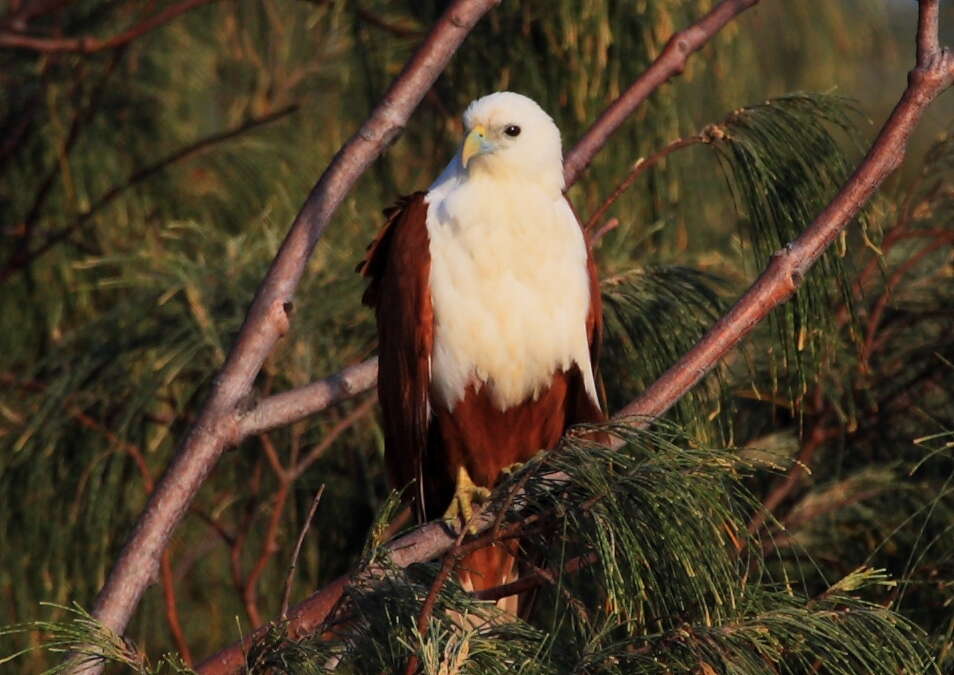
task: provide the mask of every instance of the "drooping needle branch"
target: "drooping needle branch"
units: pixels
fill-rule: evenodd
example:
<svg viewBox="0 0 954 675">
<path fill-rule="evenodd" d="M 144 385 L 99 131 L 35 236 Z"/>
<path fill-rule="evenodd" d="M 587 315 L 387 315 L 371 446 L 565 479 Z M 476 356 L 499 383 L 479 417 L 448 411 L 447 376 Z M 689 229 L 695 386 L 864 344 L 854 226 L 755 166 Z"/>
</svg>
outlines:
<svg viewBox="0 0 954 675">
<path fill-rule="evenodd" d="M 928 106 L 954 83 L 954 54 L 938 42 L 938 0 L 920 0 L 916 65 L 909 75 L 908 84 L 901 98 L 858 167 L 831 202 L 795 241 L 774 255 L 768 267 L 728 313 L 681 359 L 654 384 L 617 414 L 617 418 L 643 426 L 663 414 L 708 372 L 756 326 L 774 308 L 792 296 L 811 267 L 854 218 L 885 180 L 902 162 L 910 137 Z M 448 552 L 455 544 L 456 535 L 440 523 L 430 523 L 388 544 L 386 548 L 393 565 L 400 567 L 433 559 Z M 300 635 L 319 626 L 333 609 L 347 586 L 348 578 L 343 576 L 289 611 L 289 633 Z M 198 668 L 203 675 L 217 675 L 234 672 L 242 667 L 242 642 L 222 650 Z M 480 534 L 492 529 L 498 516 L 493 509 L 487 509 L 471 526 Z"/>
<path fill-rule="evenodd" d="M 408 119 L 477 21 L 500 0 L 455 0 L 443 14 L 367 120 L 336 155 L 304 203 L 256 295 L 241 330 L 197 420 L 188 433 L 178 453 L 149 500 L 96 601 L 93 616 L 115 633 L 123 633 L 145 590 L 157 573 L 159 559 L 172 533 L 225 448 L 236 436 L 237 413 L 249 394 L 262 365 L 288 327 L 290 309 L 294 293 L 312 251 L 334 213 L 359 177 L 399 134 Z M 73 672 L 99 672 L 102 663 L 73 667 Z"/>
</svg>

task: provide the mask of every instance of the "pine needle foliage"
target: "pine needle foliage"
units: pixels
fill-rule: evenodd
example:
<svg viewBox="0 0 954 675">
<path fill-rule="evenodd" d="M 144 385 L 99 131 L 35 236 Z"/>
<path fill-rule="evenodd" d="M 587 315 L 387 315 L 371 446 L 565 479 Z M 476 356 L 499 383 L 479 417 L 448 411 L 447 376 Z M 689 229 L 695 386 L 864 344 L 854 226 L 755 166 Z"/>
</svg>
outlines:
<svg viewBox="0 0 954 675">
<path fill-rule="evenodd" d="M 610 433 L 626 438 L 624 447 L 615 452 L 580 438 L 569 438 L 559 450 L 540 455 L 512 475 L 496 494 L 514 505 L 506 524 L 533 516 L 552 525 L 522 539 L 523 554 L 553 573 L 553 581 L 538 598 L 537 619 L 528 624 L 500 612 L 493 603 L 476 601 L 451 580 L 442 587 L 424 636 L 416 629 L 422 604 L 433 584 L 439 565 L 433 563 L 358 575 L 335 619 L 321 629 L 327 637 L 288 644 L 272 639 L 255 652 L 256 673 L 275 667 L 280 672 L 400 672 L 410 655 L 417 655 L 424 673 L 502 673 L 631 672 L 800 673 L 818 666 L 826 674 L 922 672 L 934 671 L 919 629 L 897 614 L 857 595 L 868 587 L 895 585 L 881 571 L 859 568 L 815 597 L 806 597 L 790 585 L 773 582 L 764 572 L 744 527 L 756 503 L 739 479 L 754 469 L 730 452 L 696 446 L 670 424 L 651 432 L 617 426 L 587 427 L 581 431 Z M 598 560 L 576 573 L 559 572 L 570 558 L 594 552 Z"/>
<path fill-rule="evenodd" d="M 42 649 L 52 654 L 60 655 L 62 660 L 59 664 L 43 671 L 43 675 L 52 675 L 67 671 L 72 667 L 103 663 L 123 666 L 124 670 L 142 675 L 163 675 L 167 673 L 194 673 L 176 655 L 162 656 L 155 665 L 150 665 L 146 656 L 134 645 L 101 624 L 85 610 L 77 605 L 69 607 L 43 603 L 57 611 L 64 617 L 56 620 L 37 621 L 0 630 L 0 635 L 39 632 L 44 635 Z M 0 658 L 0 665 L 7 664 L 24 653 L 38 648 L 32 647 L 21 652 Z"/>
<path fill-rule="evenodd" d="M 796 672 L 836 639 L 872 652 L 832 656 L 833 668 L 910 664 L 919 637 L 895 615 L 863 601 L 890 605 L 926 631 L 930 652 L 944 670 L 954 665 L 951 458 L 948 446 L 954 385 L 954 287 L 945 235 L 952 230 L 951 136 L 924 155 L 912 151 L 909 174 L 867 213 L 867 231 L 853 231 L 769 329 L 753 335 L 746 360 L 733 359 L 668 418 L 679 428 L 631 440 L 627 457 L 612 461 L 588 449 L 606 476 L 575 474 L 572 495 L 603 495 L 555 535 L 568 544 L 553 552 L 539 536 L 525 545 L 553 567 L 585 550 L 620 553 L 620 563 L 599 561 L 539 592 L 539 615 L 529 624 L 495 623 L 461 629 L 453 612 L 497 616 L 449 582 L 424 635 L 417 632 L 416 612 L 437 570 L 434 564 L 391 574 L 392 603 L 371 585 L 354 589 L 352 602 L 367 611 L 334 645 L 285 644 L 278 625 L 260 661 L 291 673 L 327 669 L 337 654 L 343 669 L 364 648 L 368 662 L 403 664 L 413 651 L 427 672 L 707 671 Z M 22 623 L 46 614 L 39 601 L 89 607 L 148 495 L 197 411 L 290 220 L 334 152 L 357 127 L 445 2 L 294 2 L 231 0 L 203 5 L 117 51 L 49 56 L 18 49 L 0 51 L 0 266 L 26 237 L 34 247 L 66 227 L 68 234 L 2 284 L 0 325 L 0 623 L 30 629 L 0 634 L 0 655 L 10 655 L 78 627 L 67 609 L 53 608 L 49 626 Z M 611 408 L 628 400 L 672 361 L 829 196 L 854 148 L 842 126 L 868 131 L 841 97 L 798 94 L 747 108 L 717 127 L 723 136 L 659 164 L 616 204 L 611 214 L 622 222 L 597 248 L 608 315 L 601 368 Z M 668 35 L 713 6 L 711 0 L 560 0 L 503 3 L 477 28 L 396 143 L 347 199 L 316 251 L 295 302 L 293 326 L 256 381 L 256 397 L 299 386 L 374 354 L 374 327 L 353 268 L 396 194 L 427 187 L 460 142 L 458 114 L 472 97 L 506 86 L 530 95 L 554 114 L 568 149 L 593 117 L 657 55 Z M 362 402 L 355 401 L 241 445 L 217 466 L 169 548 L 174 591 L 187 642 L 198 658 L 249 632 L 253 621 L 243 586 L 260 563 L 257 609 L 262 618 L 277 616 L 289 557 L 318 484 L 329 485 L 297 565 L 295 598 L 373 557 L 385 531 L 378 526 L 365 549 L 360 534 L 388 520 L 380 427 L 373 412 L 352 423 L 278 502 L 280 481 L 266 455 L 270 446 L 284 466 L 314 449 Z M 765 3 L 727 27 L 682 76 L 658 91 L 624 127 L 570 194 L 581 215 L 591 214 L 631 163 L 749 103 L 787 91 L 838 87 L 875 120 L 895 90 L 870 84 L 909 64 L 911 15 L 863 0 L 832 3 Z M 94 1 L 64 4 L 29 27 L 38 34 L 109 36 L 134 22 L 140 5 Z M 124 642 L 112 642 L 131 670 L 162 665 L 135 659 L 177 648 L 159 587 L 148 591 Z M 826 433 L 804 472 L 753 542 L 744 542 L 751 512 L 783 480 L 775 471 L 753 470 L 749 457 L 769 450 L 775 470 L 798 466 L 816 427 Z M 689 543 L 668 514 L 670 501 L 713 558 L 651 550 L 647 529 L 629 522 L 613 537 L 621 513 L 636 504 L 683 550 Z M 833 608 L 824 593 L 860 567 L 886 569 L 898 586 L 868 585 Z M 34 673 L 57 665 L 64 654 L 34 651 L 2 664 L 4 671 Z M 686 469 L 713 449 L 733 444 L 743 450 L 714 452 L 715 469 Z M 722 515 L 733 529 L 695 523 L 692 514 Z M 183 149 L 227 131 L 236 133 L 165 163 Z M 524 508 L 550 509 L 553 499 L 538 489 Z M 668 494 L 676 489 L 715 491 L 703 497 Z M 609 487 L 619 475 L 633 495 Z M 670 593 L 662 569 L 680 581 Z M 950 120 L 943 98 L 935 119 Z M 66 641 L 98 640 L 88 631 Z"/>
<path fill-rule="evenodd" d="M 725 285 L 713 276 L 692 268 L 675 266 L 641 268 L 605 279 L 602 283 L 603 318 L 605 334 L 601 354 L 601 363 L 619 365 L 601 370 L 601 376 L 606 388 L 607 408 L 612 411 L 621 408 L 632 398 L 632 393 L 644 390 L 690 348 L 721 315 L 726 305 L 719 292 Z M 681 400 L 672 414 L 684 425 L 708 419 L 721 406 L 723 391 L 717 374 L 715 380 L 697 388 L 688 396 Z M 692 427 L 699 434 L 707 433 L 712 426 L 707 422 Z"/>
</svg>

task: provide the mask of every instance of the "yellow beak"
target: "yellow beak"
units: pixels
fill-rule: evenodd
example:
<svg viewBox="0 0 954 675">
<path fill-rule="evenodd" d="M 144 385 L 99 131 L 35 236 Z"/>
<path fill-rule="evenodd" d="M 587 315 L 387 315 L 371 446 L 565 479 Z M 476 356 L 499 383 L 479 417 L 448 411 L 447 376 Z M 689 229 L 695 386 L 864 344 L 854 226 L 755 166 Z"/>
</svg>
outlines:
<svg viewBox="0 0 954 675">
<path fill-rule="evenodd" d="M 486 139 L 486 129 L 481 125 L 476 125 L 468 134 L 465 139 L 461 151 L 461 162 L 464 168 L 467 168 L 468 164 L 473 157 L 482 154 L 492 151 L 494 148 L 493 144 Z"/>
</svg>

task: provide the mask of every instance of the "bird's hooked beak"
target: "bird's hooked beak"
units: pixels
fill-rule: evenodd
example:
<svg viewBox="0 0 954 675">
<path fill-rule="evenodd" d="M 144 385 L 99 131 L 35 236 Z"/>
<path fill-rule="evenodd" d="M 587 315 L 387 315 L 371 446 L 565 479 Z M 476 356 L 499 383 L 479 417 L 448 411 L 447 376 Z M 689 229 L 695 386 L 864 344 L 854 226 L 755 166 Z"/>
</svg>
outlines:
<svg viewBox="0 0 954 675">
<path fill-rule="evenodd" d="M 462 166 L 466 169 L 471 159 L 475 156 L 492 152 L 495 148 L 494 144 L 487 140 L 486 135 L 486 128 L 479 124 L 474 126 L 465 138 L 461 151 L 461 160 Z"/>
</svg>

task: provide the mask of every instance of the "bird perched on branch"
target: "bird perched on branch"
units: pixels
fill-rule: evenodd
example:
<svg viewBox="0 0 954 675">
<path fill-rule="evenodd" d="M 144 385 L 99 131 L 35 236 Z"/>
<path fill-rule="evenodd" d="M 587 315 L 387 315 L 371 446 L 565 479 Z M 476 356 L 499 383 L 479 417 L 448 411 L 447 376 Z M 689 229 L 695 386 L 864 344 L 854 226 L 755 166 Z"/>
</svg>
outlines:
<svg viewBox="0 0 954 675">
<path fill-rule="evenodd" d="M 594 377 L 601 326 L 601 304 L 596 271 L 577 218 L 565 197 L 560 133 L 553 121 L 533 100 L 516 93 L 498 92 L 473 101 L 464 113 L 465 138 L 461 148 L 427 192 L 414 193 L 386 212 L 387 220 L 358 269 L 371 280 L 363 301 L 375 308 L 379 334 L 379 399 L 382 406 L 388 473 L 397 488 L 413 484 L 418 517 L 427 521 L 441 516 L 467 523 L 475 503 L 486 499 L 505 468 L 555 446 L 570 424 L 603 420 Z M 512 581 L 516 573 L 516 545 L 512 542 L 479 550 L 460 562 L 458 575 L 463 587 L 477 591 Z"/>
</svg>

